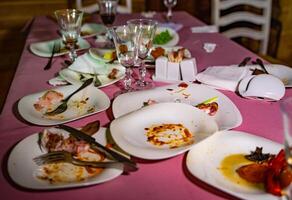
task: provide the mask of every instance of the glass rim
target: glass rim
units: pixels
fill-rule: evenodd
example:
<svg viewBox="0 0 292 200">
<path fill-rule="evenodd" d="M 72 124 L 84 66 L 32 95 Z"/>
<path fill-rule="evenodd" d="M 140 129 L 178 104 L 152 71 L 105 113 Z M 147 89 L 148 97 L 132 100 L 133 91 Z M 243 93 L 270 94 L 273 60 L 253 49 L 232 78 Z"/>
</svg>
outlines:
<svg viewBox="0 0 292 200">
<path fill-rule="evenodd" d="M 55 15 L 62 14 L 60 15 L 64 14 L 69 13 L 84 14 L 84 12 L 80 10 L 76 9 L 70 9 L 66 8 L 68 9 L 59 9 L 54 11 L 54 12 Z"/>
</svg>

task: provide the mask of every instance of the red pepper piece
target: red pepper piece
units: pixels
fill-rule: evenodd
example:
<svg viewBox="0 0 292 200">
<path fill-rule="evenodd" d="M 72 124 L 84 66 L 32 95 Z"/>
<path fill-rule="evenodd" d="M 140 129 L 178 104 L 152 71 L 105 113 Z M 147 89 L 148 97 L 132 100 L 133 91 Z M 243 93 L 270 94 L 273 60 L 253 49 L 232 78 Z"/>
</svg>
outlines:
<svg viewBox="0 0 292 200">
<path fill-rule="evenodd" d="M 275 158 L 269 161 L 269 168 L 266 174 L 266 178 L 265 185 L 266 191 L 275 195 L 280 196 L 282 195 L 282 190 L 280 182 L 280 177 L 279 177 L 283 169 L 284 170 L 286 168 L 287 164 L 285 158 L 285 154 L 284 150 L 281 150 Z"/>
</svg>

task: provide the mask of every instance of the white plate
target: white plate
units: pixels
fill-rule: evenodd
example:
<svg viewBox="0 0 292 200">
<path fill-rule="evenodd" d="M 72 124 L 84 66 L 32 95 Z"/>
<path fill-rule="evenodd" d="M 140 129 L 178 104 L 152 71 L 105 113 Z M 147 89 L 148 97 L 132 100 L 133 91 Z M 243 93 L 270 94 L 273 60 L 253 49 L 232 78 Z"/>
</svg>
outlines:
<svg viewBox="0 0 292 200">
<path fill-rule="evenodd" d="M 268 72 L 273 75 L 277 77 L 283 81 L 286 88 L 287 87 L 292 87 L 292 68 L 284 65 L 274 64 L 265 64 L 265 66 Z M 258 67 L 256 67 L 259 69 L 262 69 Z"/>
<path fill-rule="evenodd" d="M 179 41 L 179 37 L 178 33 L 174 30 L 170 28 L 166 27 L 158 27 L 156 31 L 156 35 L 167 30 L 168 30 L 170 34 L 173 38 L 168 42 L 164 44 L 154 44 L 154 46 L 170 47 L 176 46 L 177 45 Z"/>
<path fill-rule="evenodd" d="M 194 145 L 211 135 L 219 129 L 215 121 L 215 120 L 202 111 L 189 105 L 180 103 L 162 103 L 158 104 L 150 105 L 131 113 L 116 119 L 111 123 L 110 128 L 112 136 L 116 144 L 126 152 L 132 155 L 140 158 L 154 160 L 172 157 L 187 151 Z M 194 143 L 175 148 L 171 148 L 168 146 L 156 146 L 147 141 L 147 138 L 145 128 L 148 128 L 154 125 L 160 125 L 163 124 L 181 124 L 189 130 L 193 135 Z"/>
<path fill-rule="evenodd" d="M 43 57 L 50 57 L 52 52 L 54 43 L 55 41 L 60 43 L 61 45 L 61 49 L 64 49 L 64 45 L 61 39 L 57 39 L 53 40 L 40 42 L 30 44 L 30 50 L 36 55 Z M 79 38 L 78 43 L 79 47 L 76 51 L 90 48 L 90 44 L 85 40 L 81 38 Z M 59 53 L 55 53 L 53 57 L 58 56 L 66 54 L 70 51 L 67 50 L 65 50 Z"/>
<path fill-rule="evenodd" d="M 104 58 L 104 54 L 106 53 L 110 53 L 115 52 L 115 49 L 111 49 L 99 48 L 90 48 L 89 50 L 89 54 L 95 59 L 99 60 L 99 61 L 107 63 L 111 61 L 112 60 L 106 59 Z"/>
<path fill-rule="evenodd" d="M 65 123 L 71 121 L 91 115 L 105 110 L 110 106 L 110 101 L 107 95 L 102 91 L 96 88 L 92 84 L 84 89 L 75 94 L 69 101 L 68 108 L 64 113 L 60 114 L 63 118 L 53 119 L 45 118 L 42 113 L 38 111 L 34 108 L 33 104 L 37 102 L 40 97 L 48 90 L 29 95 L 24 97 L 19 101 L 18 106 L 18 110 L 21 116 L 27 121 L 34 124 L 43 125 L 47 126 L 50 125 L 55 125 Z M 69 86 L 64 86 L 52 89 L 59 92 L 63 93 L 65 98 L 80 87 L 77 85 L 71 85 Z M 72 102 L 89 97 L 85 107 L 81 111 L 72 106 Z M 94 108 L 94 112 L 88 112 L 87 110 L 92 107 Z"/>
<path fill-rule="evenodd" d="M 107 31 L 105 26 L 101 24 L 91 23 L 86 23 L 82 25 L 81 30 L 81 37 L 84 38 L 93 37 L 93 36 L 101 34 L 106 33 L 106 31 Z"/>
<path fill-rule="evenodd" d="M 107 64 L 106 70 L 108 73 L 100 75 L 97 75 L 98 79 L 100 80 L 101 84 L 98 88 L 104 87 L 115 83 L 116 82 L 122 79 L 125 75 L 125 68 L 122 66 L 118 64 Z M 65 80 L 70 83 L 74 85 L 80 85 L 84 82 L 80 80 L 80 77 L 83 76 L 87 78 L 95 77 L 95 75 L 77 72 L 68 68 L 65 68 L 59 72 L 59 75 Z M 118 77 L 116 79 L 112 79 L 108 78 L 108 74 L 115 68 L 119 70 L 119 71 L 116 77 Z"/>
<path fill-rule="evenodd" d="M 252 151 L 254 151 L 256 147 L 263 147 L 263 151 L 270 153 L 277 154 L 283 146 L 279 144 L 267 139 L 242 132 L 234 131 L 224 131 L 222 132 L 218 132 L 213 135 L 207 139 L 195 146 L 188 152 L 186 160 L 186 165 L 191 174 L 203 181 L 221 190 L 231 194 L 242 199 L 262 199 L 260 200 L 278 199 L 278 197 L 272 195 L 260 190 L 251 188 L 247 188 L 243 186 L 237 185 L 224 177 L 219 170 L 220 164 L 223 159 L 227 156 L 233 154 L 248 154 Z"/>
<path fill-rule="evenodd" d="M 188 84 L 188 86 L 185 90 L 181 90 L 182 88 L 178 87 L 178 84 L 154 88 L 149 90 L 134 92 L 123 94 L 114 99 L 112 107 L 113 113 L 115 118 L 117 118 L 128 113 L 141 108 L 143 106 L 143 102 L 146 102 L 150 99 L 155 100 L 158 102 L 173 102 L 178 100 L 184 103 L 192 105 L 196 105 L 204 101 L 213 97 L 218 97 L 218 101 L 219 109 L 214 117 L 219 127 L 219 130 L 225 130 L 234 128 L 238 126 L 242 123 L 242 117 L 238 109 L 234 103 L 226 96 L 220 92 L 216 90 L 203 85 L 195 84 Z M 186 99 L 185 95 L 189 95 Z M 168 90 L 171 89 L 172 91 Z"/>
<path fill-rule="evenodd" d="M 35 172 L 40 168 L 33 161 L 32 159 L 37 156 L 43 154 L 38 145 L 38 133 L 36 133 L 27 137 L 21 141 L 14 147 L 9 156 L 8 161 L 8 172 L 13 181 L 19 185 L 26 188 L 35 189 L 53 189 L 68 188 L 86 186 L 97 184 L 111 180 L 119 176 L 123 171 L 123 166 L 115 168 L 106 168 L 98 175 L 92 178 L 85 180 L 81 182 L 77 182 L 57 184 L 51 184 L 47 181 L 41 180 L 35 177 Z M 102 128 L 92 136 L 101 144 L 106 145 L 107 141 L 106 136 L 106 128 Z"/>
</svg>

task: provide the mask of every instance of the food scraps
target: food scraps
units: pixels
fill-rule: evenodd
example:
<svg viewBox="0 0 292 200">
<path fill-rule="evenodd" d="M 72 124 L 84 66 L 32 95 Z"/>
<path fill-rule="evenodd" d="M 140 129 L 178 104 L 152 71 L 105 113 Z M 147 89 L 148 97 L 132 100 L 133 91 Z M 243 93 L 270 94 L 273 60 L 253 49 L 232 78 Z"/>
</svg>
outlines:
<svg viewBox="0 0 292 200">
<path fill-rule="evenodd" d="M 262 148 L 256 146 L 256 150 L 251 152 L 252 153 L 248 155 L 240 154 L 233 154 L 226 157 L 222 160 L 220 168 L 219 168 L 225 177 L 226 177 L 233 182 L 240 185 L 263 189 L 267 192 L 274 195 L 279 196 L 283 196 L 283 189 L 287 187 L 292 181 L 292 173 L 288 166 L 287 162 L 286 162 L 284 150 L 281 150 L 276 156 L 271 154 L 262 153 Z"/>
<path fill-rule="evenodd" d="M 181 124 L 161 124 L 159 125 L 152 125 L 151 127 L 145 128 L 147 139 L 147 141 L 156 146 L 160 147 L 165 145 L 169 147 L 170 148 L 175 148 L 184 146 L 192 144 L 194 142 L 194 138 L 192 133 L 185 127 Z"/>
<path fill-rule="evenodd" d="M 218 97 L 215 97 L 211 98 L 203 102 L 196 105 L 195 107 L 197 107 L 197 108 L 202 110 L 206 112 L 208 115 L 213 116 L 216 114 L 219 108 L 219 106 L 217 102 L 216 102 L 218 99 Z"/>
<path fill-rule="evenodd" d="M 91 149 L 89 144 L 82 140 L 79 140 L 72 136 L 67 132 L 63 130 L 55 128 L 49 128 L 51 129 L 46 129 L 39 134 L 39 144 L 42 150 L 48 152 L 61 151 L 65 151 L 69 152 L 77 159 L 84 161 L 102 161 L 105 159 L 105 155 L 101 152 L 97 152 Z M 75 182 L 83 181 L 91 177 L 93 177 L 101 173 L 103 169 L 99 168 L 87 167 L 74 165 L 70 163 L 56 162 L 57 163 L 44 164 L 37 170 L 36 175 L 37 178 L 47 181 L 52 184 L 64 183 Z"/>
<path fill-rule="evenodd" d="M 170 31 L 167 30 L 163 31 L 160 33 L 156 35 L 155 36 L 153 40 L 154 45 L 155 44 L 162 45 L 167 43 L 173 39 L 173 36 L 168 32 Z"/>
</svg>

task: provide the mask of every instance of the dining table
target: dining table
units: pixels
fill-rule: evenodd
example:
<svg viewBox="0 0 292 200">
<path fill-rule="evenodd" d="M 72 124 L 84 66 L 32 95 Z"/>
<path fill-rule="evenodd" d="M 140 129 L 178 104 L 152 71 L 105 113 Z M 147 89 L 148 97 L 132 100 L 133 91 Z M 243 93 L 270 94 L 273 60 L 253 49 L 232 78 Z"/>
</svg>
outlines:
<svg viewBox="0 0 292 200">
<path fill-rule="evenodd" d="M 75 188 L 51 190 L 39 190 L 23 188 L 13 182 L 8 173 L 7 163 L 11 150 L 23 139 L 47 127 L 28 123 L 19 115 L 17 106 L 20 99 L 27 95 L 53 88 L 48 82 L 63 66 L 64 60 L 68 59 L 65 55 L 54 58 L 51 70 L 43 70 L 49 58 L 36 56 L 29 50 L 29 45 L 36 42 L 46 41 L 59 38 L 57 22 L 46 16 L 37 16 L 32 20 L 23 50 L 0 117 L 0 146 L 1 172 L 0 177 L 1 199 L 41 200 L 58 199 L 75 200 L 79 199 L 94 200 L 106 200 L 125 199 L 129 200 L 144 199 L 150 200 L 163 199 L 168 200 L 181 199 L 185 200 L 202 199 L 238 199 L 231 195 L 203 182 L 191 174 L 186 168 L 186 153 L 166 159 L 152 161 L 133 157 L 132 159 L 137 162 L 139 168 L 136 172 L 124 173 L 110 181 L 99 184 Z M 200 20 L 184 11 L 175 11 L 171 20 L 174 23 L 183 25 L 178 31 L 179 39 L 178 45 L 190 50 L 192 56 L 196 58 L 198 73 L 211 66 L 229 65 L 239 63 L 248 56 L 255 60 L 259 56 L 219 33 L 192 33 L 191 27 L 207 25 Z M 245 99 L 235 92 L 224 90 L 218 90 L 230 99 L 238 107 L 243 119 L 242 124 L 232 130 L 247 132 L 283 144 L 283 129 L 281 113 L 278 101 L 264 101 Z M 75 127 L 81 127 L 87 123 L 99 120 L 102 127 L 108 127 L 114 119 L 111 107 L 106 110 L 90 116 L 70 122 L 65 124 Z M 125 24 L 128 19 L 144 18 L 139 12 L 130 14 L 117 14 L 114 25 Z M 121 82 L 101 88 L 113 102 L 115 92 L 120 91 Z M 217 48 L 212 52 L 206 52 L 203 47 L 204 43 L 215 43 Z M 156 12 L 153 18 L 161 23 L 165 23 L 165 13 Z M 98 15 L 92 15 L 87 21 L 93 23 L 102 23 Z M 292 95 L 292 89 L 286 89 L 283 99 Z M 149 68 L 146 78 L 150 79 L 155 70 Z M 93 48 L 96 44 L 94 38 L 87 38 Z M 154 82 L 156 87 L 170 84 L 161 82 Z M 200 84 L 196 82 L 192 84 Z"/>
</svg>

